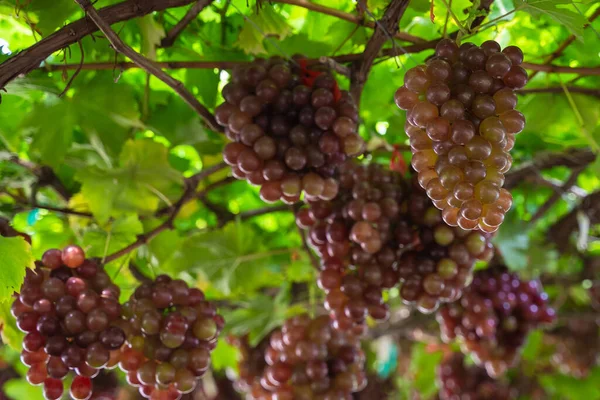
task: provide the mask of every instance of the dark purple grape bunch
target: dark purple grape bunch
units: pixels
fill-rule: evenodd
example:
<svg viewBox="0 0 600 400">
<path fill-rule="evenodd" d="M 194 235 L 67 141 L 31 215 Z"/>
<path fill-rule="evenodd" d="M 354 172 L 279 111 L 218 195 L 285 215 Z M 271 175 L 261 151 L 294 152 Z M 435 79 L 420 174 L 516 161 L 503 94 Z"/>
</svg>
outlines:
<svg viewBox="0 0 600 400">
<path fill-rule="evenodd" d="M 267 365 L 261 377 L 254 382 L 248 397 L 257 400 L 271 400 L 276 399 L 289 400 L 336 399 L 352 399 L 352 394 L 361 391 L 368 384 L 364 367 L 365 355 L 360 346 L 360 340 L 349 332 L 343 332 L 332 328 L 330 317 L 322 316 L 312 319 L 304 314 L 287 320 L 281 329 L 274 332 L 270 337 L 270 344 L 263 357 Z"/>
<path fill-rule="evenodd" d="M 261 186 L 260 196 L 266 203 L 281 200 L 289 204 L 298 202 L 303 191 L 308 198 L 330 200 L 337 194 L 338 184 L 335 175 L 336 168 L 348 158 L 357 156 L 364 151 L 364 141 L 358 134 L 358 113 L 356 104 L 348 92 L 339 90 L 337 82 L 331 72 L 322 66 L 307 67 L 304 59 L 298 58 L 292 63 L 277 57 L 268 60 L 260 59 L 232 70 L 231 82 L 224 87 L 222 93 L 226 102 L 217 107 L 215 114 L 217 122 L 225 128 L 225 133 L 233 142 L 226 145 L 223 152 L 224 161 L 231 165 L 233 174 L 237 179 L 245 179 L 252 184 Z"/>
<path fill-rule="evenodd" d="M 175 399 L 194 390 L 199 380 L 210 367 L 210 353 L 216 346 L 218 337 L 224 325 L 224 319 L 217 313 L 214 305 L 206 300 L 203 292 L 196 288 L 190 288 L 183 280 L 173 279 L 165 275 L 160 275 L 151 283 L 145 283 L 138 287 L 130 300 L 123 305 L 123 324 L 127 338 L 126 343 L 122 350 L 119 367 L 127 373 L 127 379 L 130 384 L 139 388 L 140 394 L 146 398 L 159 399 Z"/>
<path fill-rule="evenodd" d="M 115 367 L 118 351 L 125 341 L 125 333 L 119 326 L 121 311 L 119 300 L 120 289 L 113 283 L 102 267 L 93 260 L 85 258 L 84 251 L 78 246 L 71 245 L 62 250 L 52 249 L 45 252 L 35 270 L 28 269 L 18 297 L 12 305 L 12 313 L 17 320 L 17 325 L 25 334 L 21 362 L 30 367 L 26 379 L 33 385 L 44 385 L 45 398 L 53 400 L 62 397 L 63 381 L 72 370 L 75 374 L 71 387 L 71 396 L 75 399 L 88 399 L 92 390 L 91 378 L 97 375 L 101 369 Z"/>
<path fill-rule="evenodd" d="M 529 331 L 540 325 L 554 322 L 556 318 L 555 310 L 549 306 L 547 294 L 543 290 L 539 282 L 535 280 L 528 281 L 522 280 L 515 274 L 509 272 L 505 266 L 494 266 L 476 273 L 471 284 L 464 292 L 460 301 L 447 305 L 440 309 L 437 318 L 440 325 L 443 340 L 447 342 L 457 338 L 463 352 L 470 353 L 477 364 L 485 368 L 488 374 L 493 377 L 499 377 L 518 360 L 519 352 L 527 337 Z"/>
<path fill-rule="evenodd" d="M 411 193 L 402 216 L 395 227 L 394 240 L 401 251 L 398 260 L 398 273 L 402 283 L 400 295 L 404 303 L 414 305 L 423 313 L 433 313 L 441 303 L 452 302 L 460 298 L 462 291 L 471 281 L 474 264 L 478 260 L 490 261 L 495 251 L 491 242 L 491 235 L 477 230 L 465 230 L 459 227 L 450 227 L 443 221 L 441 212 L 432 205 L 431 201 L 415 180 L 413 180 Z"/>
<path fill-rule="evenodd" d="M 408 194 L 406 185 L 401 175 L 376 164 L 363 165 L 347 162 L 340 169 L 340 190 L 334 201 L 312 201 L 297 213 L 297 224 L 308 231 L 308 243 L 321 258 L 321 267 L 318 284 L 326 293 L 325 307 L 332 315 L 335 327 L 343 330 L 354 329 L 355 334 L 363 334 L 366 327 L 365 320 L 368 315 L 377 320 L 385 320 L 389 314 L 388 305 L 383 302 L 382 290 L 394 287 L 398 282 L 397 248 L 394 238 L 394 228 L 401 217 L 401 207 Z"/>
<path fill-rule="evenodd" d="M 424 188 L 436 207 L 443 211 L 443 220 L 451 226 L 459 226 L 466 230 L 478 229 L 490 233 L 496 231 L 504 219 L 504 215 L 512 207 L 512 196 L 503 186 L 506 172 L 511 168 L 512 160 L 509 151 L 514 147 L 515 135 L 524 130 L 525 120 L 523 114 L 516 110 L 517 98 L 515 90 L 524 87 L 527 81 L 527 73 L 520 65 L 523 60 L 523 53 L 517 46 L 509 46 L 502 50 L 496 41 L 486 41 L 480 47 L 470 43 L 463 43 L 460 47 L 451 39 L 443 39 L 437 44 L 435 55 L 427 63 L 410 69 L 405 76 L 405 84 L 395 93 L 395 101 L 398 107 L 407 111 L 407 122 L 405 126 L 413 154 L 412 166 L 418 173 L 420 185 Z"/>
<path fill-rule="evenodd" d="M 474 365 L 470 366 L 465 365 L 464 360 L 464 355 L 460 353 L 452 353 L 450 356 L 443 360 L 438 369 L 437 373 L 438 377 L 439 395 L 439 400 L 455 400 L 459 399 L 480 400 L 507 400 L 516 399 L 517 395 L 516 391 L 505 383 L 491 378 L 484 369 Z"/>
</svg>

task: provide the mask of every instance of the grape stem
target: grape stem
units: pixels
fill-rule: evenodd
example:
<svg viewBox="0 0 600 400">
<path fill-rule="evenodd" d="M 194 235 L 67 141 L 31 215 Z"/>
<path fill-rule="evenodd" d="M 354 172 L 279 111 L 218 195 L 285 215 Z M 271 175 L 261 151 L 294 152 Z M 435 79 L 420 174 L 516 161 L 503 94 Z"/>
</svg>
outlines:
<svg viewBox="0 0 600 400">
<path fill-rule="evenodd" d="M 202 10 L 213 2 L 213 0 L 198 0 L 187 12 L 184 16 L 166 35 L 161 41 L 160 46 L 164 48 L 171 47 L 174 43 L 179 34 L 194 20 Z"/>
<path fill-rule="evenodd" d="M 196 98 L 190 91 L 186 89 L 182 82 L 172 77 L 163 71 L 160 66 L 142 55 L 123 42 L 115 31 L 111 28 L 110 24 L 103 19 L 93 5 L 90 0 L 74 0 L 83 10 L 105 36 L 115 50 L 130 59 L 148 73 L 153 75 L 170 87 L 195 111 L 199 114 L 210 129 L 217 132 L 223 132 L 223 128 L 218 124 L 210 111 L 196 99 Z"/>
</svg>

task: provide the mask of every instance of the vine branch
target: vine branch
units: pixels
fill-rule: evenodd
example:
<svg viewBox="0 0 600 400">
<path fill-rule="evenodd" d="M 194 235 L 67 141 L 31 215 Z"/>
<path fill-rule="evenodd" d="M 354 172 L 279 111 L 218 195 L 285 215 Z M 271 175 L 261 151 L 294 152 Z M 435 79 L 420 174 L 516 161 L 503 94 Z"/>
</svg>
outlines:
<svg viewBox="0 0 600 400">
<path fill-rule="evenodd" d="M 553 193 L 545 202 L 535 213 L 530 220 L 531 224 L 539 219 L 566 193 L 575 185 L 579 176 L 585 168 L 584 166 L 580 166 L 573 169 L 570 176 L 565 182 L 559 189 L 554 191 Z"/>
<path fill-rule="evenodd" d="M 209 128 L 217 132 L 222 132 L 223 129 L 217 123 L 214 117 L 207 108 L 198 101 L 195 96 L 184 87 L 183 83 L 167 74 L 162 70 L 160 66 L 138 53 L 122 41 L 117 34 L 101 16 L 92 4 L 90 0 L 74 0 L 84 11 L 106 37 L 116 51 L 126 56 L 148 73 L 155 76 L 171 88 L 191 107 L 201 116 Z"/>
<path fill-rule="evenodd" d="M 66 201 L 69 201 L 71 197 L 71 193 L 69 191 L 56 174 L 51 167 L 37 165 L 29 161 L 23 160 L 15 156 L 10 156 L 9 161 L 26 169 L 36 176 L 38 188 L 48 186 L 53 188 L 56 193 Z"/>
<path fill-rule="evenodd" d="M 357 105 L 360 104 L 360 99 L 363 88 L 374 61 L 378 56 L 383 45 L 389 38 L 397 33 L 399 28 L 399 21 L 408 5 L 409 0 L 393 0 L 389 5 L 380 21 L 377 25 L 374 32 L 361 55 L 359 62 L 352 71 L 351 80 L 350 91 Z"/>
<path fill-rule="evenodd" d="M 564 94 L 564 89 L 559 86 L 555 87 L 539 88 L 524 89 L 518 90 L 517 93 L 521 95 L 533 94 L 540 93 L 559 93 Z M 581 87 L 575 86 L 566 86 L 567 90 L 572 93 L 588 95 L 600 98 L 600 89 L 588 88 Z"/>
<path fill-rule="evenodd" d="M 198 15 L 204 8 L 211 4 L 213 0 L 198 0 L 187 12 L 183 18 L 173 27 L 161 41 L 160 45 L 164 48 L 172 46 L 178 36 Z"/>
<path fill-rule="evenodd" d="M 550 227 L 547 234 L 549 240 L 555 243 L 559 251 L 564 252 L 568 251 L 571 246 L 569 238 L 570 239 L 571 234 L 579 227 L 579 215 L 582 214 L 588 218 L 592 224 L 600 223 L 600 190 L 589 195 L 582 200 L 580 204 Z"/>
</svg>

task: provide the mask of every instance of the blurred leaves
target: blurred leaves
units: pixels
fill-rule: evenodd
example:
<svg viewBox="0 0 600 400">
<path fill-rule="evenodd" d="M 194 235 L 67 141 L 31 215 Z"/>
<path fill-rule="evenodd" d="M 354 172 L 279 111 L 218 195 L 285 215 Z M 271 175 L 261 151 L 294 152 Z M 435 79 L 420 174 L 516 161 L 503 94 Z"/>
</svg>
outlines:
<svg viewBox="0 0 600 400">
<path fill-rule="evenodd" d="M 16 291 L 18 292 L 25 276 L 26 269 L 32 267 L 34 263 L 34 259 L 31 252 L 31 246 L 21 237 L 6 237 L 0 236 L 0 269 L 0 303 L 10 301 L 12 294 Z"/>
<path fill-rule="evenodd" d="M 284 39 L 291 34 L 291 30 L 286 21 L 279 13 L 275 12 L 272 5 L 265 3 L 262 7 L 258 8 L 255 13 L 247 17 L 238 38 L 236 45 L 247 53 L 254 54 L 267 53 L 263 43 L 264 40 L 272 40 L 279 41 Z"/>
</svg>

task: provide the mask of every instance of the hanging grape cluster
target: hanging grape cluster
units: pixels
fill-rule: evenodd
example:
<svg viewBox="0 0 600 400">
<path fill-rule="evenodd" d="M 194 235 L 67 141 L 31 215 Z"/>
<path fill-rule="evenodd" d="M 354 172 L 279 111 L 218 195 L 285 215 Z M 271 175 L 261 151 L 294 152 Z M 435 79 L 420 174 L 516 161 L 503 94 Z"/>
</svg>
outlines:
<svg viewBox="0 0 600 400">
<path fill-rule="evenodd" d="M 308 198 L 330 200 L 337 194 L 338 184 L 334 177 L 335 168 L 347 158 L 362 154 L 364 142 L 357 133 L 358 112 L 354 101 L 348 92 L 340 90 L 333 75 L 322 66 L 306 67 L 306 60 L 298 57 L 292 62 L 275 57 L 268 60 L 260 59 L 233 70 L 231 82 L 224 87 L 222 93 L 226 102 L 217 107 L 215 114 L 218 123 L 225 127 L 226 134 L 233 142 L 226 145 L 223 152 L 225 162 L 232 166 L 233 175 L 239 179 L 246 179 L 252 184 L 261 186 L 261 198 L 268 203 L 280 200 L 290 204 L 298 201 L 303 191 Z"/>
<path fill-rule="evenodd" d="M 587 376 L 592 368 L 600 364 L 600 341 L 599 322 L 575 318 L 569 321 L 566 326 L 560 328 L 548 335 L 548 341 L 555 346 L 555 351 L 551 359 L 552 364 L 562 373 L 573 376 L 580 379 Z"/>
<path fill-rule="evenodd" d="M 454 400 L 458 399 L 481 400 L 508 400 L 516 398 L 516 393 L 507 385 L 497 380 L 492 379 L 487 375 L 485 370 L 476 366 L 466 366 L 464 362 L 464 355 L 458 353 L 454 353 L 442 362 L 438 368 L 437 374 L 440 385 L 439 396 L 440 400 Z"/>
<path fill-rule="evenodd" d="M 410 304 L 415 304 L 420 311 L 426 313 L 434 312 L 441 303 L 452 302 L 460 298 L 463 288 L 471 282 L 472 270 L 476 260 L 490 260 L 494 254 L 490 235 L 477 230 L 471 231 L 456 227 L 450 227 L 444 223 L 441 212 L 433 206 L 431 202 L 415 180 L 412 185 L 412 189 L 405 213 L 395 230 L 395 237 L 399 247 L 407 249 L 400 254 L 398 270 L 400 279 L 403 283 L 400 292 L 403 301 Z"/>
<path fill-rule="evenodd" d="M 340 191 L 332 202 L 319 201 L 311 202 L 297 213 L 297 225 L 308 230 L 309 243 L 322 259 L 318 285 L 327 292 L 325 307 L 333 314 L 336 327 L 346 329 L 353 327 L 360 333 L 367 315 L 379 321 L 388 317 L 388 306 L 383 302 L 382 291 L 394 287 L 402 280 L 401 296 L 406 303 L 417 305 L 422 312 L 433 312 L 441 302 L 453 301 L 460 297 L 461 291 L 470 280 L 472 268 L 476 259 L 490 259 L 493 253 L 489 234 L 449 227 L 443 222 L 440 211 L 436 209 L 416 182 L 411 183 L 404 180 L 401 175 L 374 164 L 363 166 L 348 162 L 340 168 Z"/>
<path fill-rule="evenodd" d="M 358 338 L 349 332 L 343 332 L 332 328 L 330 317 L 322 316 L 312 319 L 304 314 L 287 320 L 281 329 L 274 332 L 270 337 L 270 344 L 264 355 L 267 366 L 262 376 L 254 382 L 249 395 L 251 399 L 262 400 L 282 399 L 289 400 L 306 400 L 349 399 L 354 393 L 363 389 L 367 383 L 364 367 L 365 357 Z"/>
<path fill-rule="evenodd" d="M 523 53 L 517 46 L 509 46 L 502 50 L 496 41 L 486 41 L 479 47 L 471 43 L 463 43 L 459 48 L 453 40 L 445 39 L 437 44 L 435 55 L 426 64 L 412 68 L 405 74 L 405 84 L 395 93 L 395 101 L 398 107 L 407 111 L 407 122 L 405 127 L 413 153 L 412 164 L 419 176 L 419 182 L 433 201 L 436 207 L 443 211 L 443 218 L 447 224 L 469 230 L 478 228 L 485 232 L 494 232 L 503 221 L 505 214 L 512 206 L 512 195 L 503 187 L 505 174 L 511 166 L 512 160 L 509 151 L 514 147 L 515 135 L 524 130 L 525 117 L 516 109 L 517 101 L 515 90 L 524 87 L 527 81 L 527 73 L 520 65 L 523 60 Z"/>
<path fill-rule="evenodd" d="M 125 341 L 125 334 L 118 324 L 122 308 L 118 301 L 120 290 L 96 262 L 85 258 L 84 250 L 77 246 L 68 246 L 62 250 L 52 249 L 45 252 L 40 265 L 34 270 L 28 270 L 19 295 L 12 305 L 12 313 L 17 320 L 17 325 L 26 335 L 23 341 L 22 362 L 30 368 L 27 373 L 27 380 L 33 385 L 44 385 L 45 398 L 53 400 L 60 398 L 63 392 L 63 381 L 71 370 L 76 372 L 69 391 L 74 399 L 87 399 L 91 394 L 92 386 L 91 379 L 103 368 L 115 365 L 119 349 Z"/>
<path fill-rule="evenodd" d="M 199 378 L 203 376 L 210 364 L 210 353 L 216 346 L 218 336 L 223 327 L 224 319 L 216 313 L 215 305 L 205 300 L 202 290 L 191 288 L 182 280 L 173 280 L 165 275 L 159 275 L 154 282 L 143 284 L 137 288 L 130 300 L 123 305 L 123 327 L 127 336 L 127 341 L 121 352 L 120 368 L 127 372 L 127 378 L 130 385 L 138 386 L 141 395 L 148 398 L 178 398 L 181 394 L 190 393 L 195 389 Z"/>
<path fill-rule="evenodd" d="M 367 315 L 377 320 L 386 319 L 389 313 L 388 306 L 383 302 L 382 289 L 394 287 L 398 281 L 397 249 L 393 239 L 393 226 L 400 217 L 402 203 L 407 196 L 407 189 L 401 175 L 387 170 L 378 165 L 362 166 L 349 162 L 340 167 L 340 190 L 333 202 L 319 201 L 309 202 L 308 206 L 300 210 L 297 215 L 297 223 L 300 227 L 308 229 L 309 244 L 321 258 L 321 270 L 319 274 L 318 285 L 327 292 L 325 306 L 333 314 L 335 327 L 344 330 L 352 328 L 359 333 L 366 326 L 364 322 Z"/>
<path fill-rule="evenodd" d="M 542 290 L 538 282 L 521 280 L 516 274 L 510 273 L 504 266 L 496 266 L 489 269 L 479 271 L 475 274 L 472 284 L 465 290 L 461 299 L 440 309 L 438 315 L 443 341 L 449 341 L 458 337 L 464 353 L 470 353 L 479 365 L 484 366 L 489 375 L 495 377 L 502 375 L 518 358 L 518 353 L 530 330 L 543 323 L 552 323 L 555 319 L 555 311 L 547 304 L 548 296 Z"/>
</svg>

